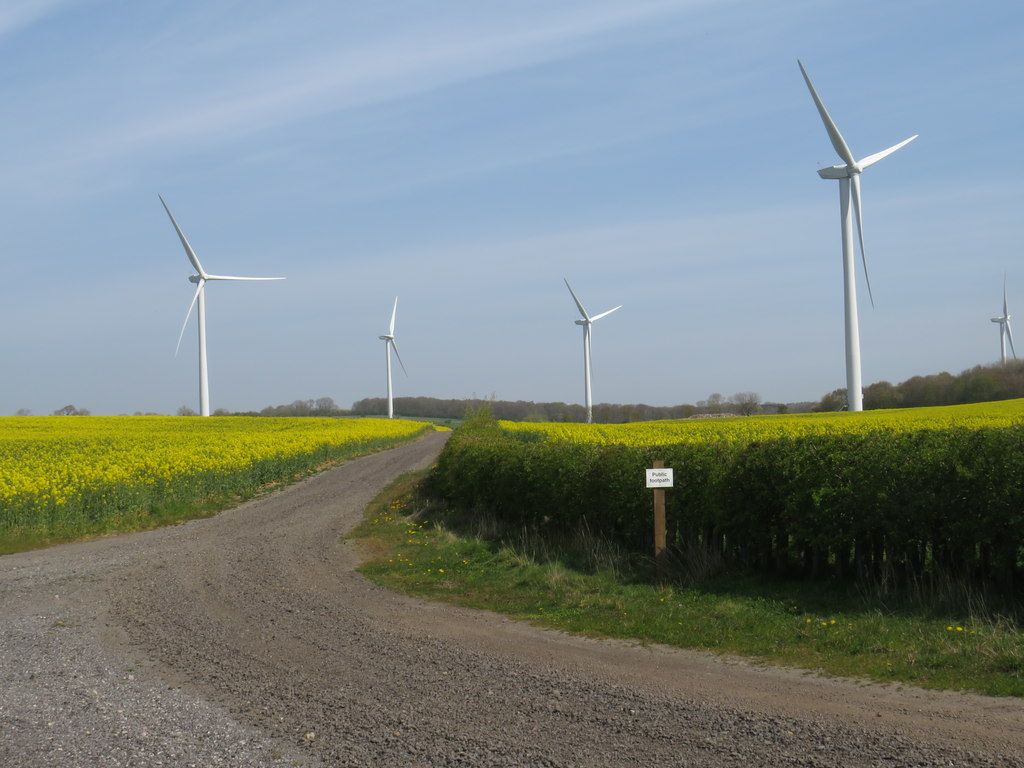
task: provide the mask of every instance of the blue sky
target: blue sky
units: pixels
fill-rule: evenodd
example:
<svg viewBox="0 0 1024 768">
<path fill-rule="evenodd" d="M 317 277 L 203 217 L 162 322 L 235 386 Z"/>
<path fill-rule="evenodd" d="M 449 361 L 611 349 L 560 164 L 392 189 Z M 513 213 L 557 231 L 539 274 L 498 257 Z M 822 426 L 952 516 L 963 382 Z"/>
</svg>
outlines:
<svg viewBox="0 0 1024 768">
<path fill-rule="evenodd" d="M 594 328 L 594 400 L 670 404 L 751 389 L 772 400 L 814 399 L 845 383 L 837 184 L 818 179 L 816 169 L 837 161 L 795 65 L 802 58 L 855 154 L 862 157 L 918 132 L 919 140 L 864 173 L 865 230 L 876 308 L 872 310 L 860 275 L 864 383 L 971 366 L 998 357 L 997 313 L 1004 269 L 1009 273 L 1011 308 L 1024 307 L 1024 253 L 1018 243 L 1022 196 L 1014 167 L 1024 148 L 1024 5 L 1008 2 L 492 2 L 110 2 L 103 0 L 8 0 L 0 6 L 0 259 L 3 263 L 0 414 L 24 407 L 45 413 L 69 402 L 106 413 L 197 407 L 195 319 L 176 359 L 173 348 L 191 293 L 189 265 L 156 196 L 162 192 L 210 272 L 288 276 L 283 284 L 213 284 L 207 293 L 212 407 L 243 409 L 329 394 L 341 403 L 383 394 L 383 333 L 394 295 L 400 295 L 397 337 L 410 376 L 396 378 L 396 394 L 581 401 L 581 340 L 564 275 L 592 311 L 626 305 Z"/>
</svg>

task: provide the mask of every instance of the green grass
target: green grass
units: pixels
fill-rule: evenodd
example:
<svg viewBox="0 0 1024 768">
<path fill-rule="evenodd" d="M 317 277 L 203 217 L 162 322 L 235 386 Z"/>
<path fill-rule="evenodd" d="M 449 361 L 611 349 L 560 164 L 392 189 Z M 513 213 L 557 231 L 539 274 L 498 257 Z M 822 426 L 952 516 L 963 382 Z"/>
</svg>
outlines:
<svg viewBox="0 0 1024 768">
<path fill-rule="evenodd" d="M 377 583 L 412 595 L 495 611 L 542 626 L 593 636 L 612 637 L 751 657 L 771 663 L 842 675 L 942 689 L 973 690 L 992 695 L 1024 696 L 1024 634 L 1013 620 L 938 614 L 928 610 L 888 610 L 875 601 L 830 585 L 778 582 L 739 577 L 710 579 L 695 587 L 659 586 L 610 569 L 588 571 L 568 565 L 563 557 L 537 558 L 527 553 L 531 548 L 454 533 L 438 521 L 444 517 L 421 498 L 418 488 L 425 473 L 413 473 L 397 480 L 368 507 L 364 522 L 351 534 L 367 557 L 360 571 Z"/>
<path fill-rule="evenodd" d="M 274 484 L 264 489 L 253 489 L 250 493 L 228 494 L 212 496 L 191 503 L 179 502 L 161 504 L 147 509 L 139 509 L 133 513 L 106 518 L 103 522 L 65 532 L 54 532 L 50 530 L 30 529 L 5 530 L 0 535 L 0 556 L 82 540 L 91 539 L 114 534 L 143 531 L 196 519 L 212 516 L 218 512 L 239 504 L 278 485 Z"/>
</svg>

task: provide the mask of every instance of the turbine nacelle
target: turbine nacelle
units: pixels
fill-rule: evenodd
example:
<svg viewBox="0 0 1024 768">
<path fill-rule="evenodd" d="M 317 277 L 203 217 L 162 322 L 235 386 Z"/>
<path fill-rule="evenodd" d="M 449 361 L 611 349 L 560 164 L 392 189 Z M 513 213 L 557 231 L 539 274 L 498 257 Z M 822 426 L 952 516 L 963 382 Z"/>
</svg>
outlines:
<svg viewBox="0 0 1024 768">
<path fill-rule="evenodd" d="M 822 179 L 836 180 L 850 178 L 854 175 L 862 172 L 860 166 L 852 167 L 845 165 L 837 165 L 819 169 L 817 172 Z"/>
</svg>

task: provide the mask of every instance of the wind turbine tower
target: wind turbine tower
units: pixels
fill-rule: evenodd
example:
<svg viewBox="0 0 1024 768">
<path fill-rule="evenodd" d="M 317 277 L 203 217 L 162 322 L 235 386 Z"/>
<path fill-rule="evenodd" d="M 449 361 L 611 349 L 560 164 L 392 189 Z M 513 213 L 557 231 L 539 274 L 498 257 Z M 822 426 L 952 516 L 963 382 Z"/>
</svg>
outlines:
<svg viewBox="0 0 1024 768">
<path fill-rule="evenodd" d="M 207 363 L 205 285 L 212 281 L 266 281 L 283 280 L 283 277 L 248 277 L 213 275 L 206 272 L 186 237 L 171 213 L 163 197 L 159 196 L 160 200 L 172 223 L 183 246 L 189 260 L 197 273 L 187 279 L 198 287 L 189 306 L 179 337 L 175 352 L 176 357 L 193 308 L 198 304 L 199 383 L 200 395 L 200 415 L 206 417 L 210 415 L 208 374 Z"/>
<path fill-rule="evenodd" d="M 397 309 L 398 297 L 396 296 L 394 303 L 387 334 L 379 336 L 379 340 L 385 340 L 386 358 L 387 384 L 387 417 L 390 419 L 394 418 L 393 405 L 392 371 L 391 354 L 392 349 L 401 366 L 403 371 L 407 375 L 406 370 L 399 354 L 395 340 L 395 326 Z"/>
<path fill-rule="evenodd" d="M 1009 341 L 1011 351 L 1015 360 L 1017 358 L 1013 344 L 1010 322 L 1011 317 L 1008 311 L 1006 284 L 1006 277 L 1004 273 L 1003 307 L 1002 316 L 991 318 L 991 322 L 999 325 L 1000 345 L 1000 356 L 1001 364 L 1005 365 L 1007 361 L 1006 350 L 1006 342 Z"/>
<path fill-rule="evenodd" d="M 575 324 L 583 326 L 584 354 L 585 402 L 587 423 L 592 423 L 591 354 L 591 340 L 593 323 L 619 309 L 622 305 L 618 306 L 594 316 L 590 316 L 565 278 L 565 283 L 581 315 L 581 319 L 575 320 Z"/>
<path fill-rule="evenodd" d="M 818 173 L 821 178 L 839 180 L 844 284 L 846 361 L 847 377 L 847 405 L 849 411 L 863 411 L 859 329 L 856 296 L 856 282 L 852 228 L 851 202 L 856 219 L 858 236 L 868 293 L 874 306 L 867 269 L 864 245 L 861 198 L 860 176 L 863 170 L 881 160 L 917 138 L 915 135 L 891 147 L 857 161 L 815 89 L 802 63 L 798 61 L 801 72 L 834 147 L 843 164 L 820 169 Z"/>
</svg>

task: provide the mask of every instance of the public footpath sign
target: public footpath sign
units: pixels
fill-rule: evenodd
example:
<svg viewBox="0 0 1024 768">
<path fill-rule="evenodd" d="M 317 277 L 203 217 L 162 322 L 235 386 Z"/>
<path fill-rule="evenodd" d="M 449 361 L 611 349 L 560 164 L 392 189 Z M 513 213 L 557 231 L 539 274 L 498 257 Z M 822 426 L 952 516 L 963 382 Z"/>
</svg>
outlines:
<svg viewBox="0 0 1024 768">
<path fill-rule="evenodd" d="M 673 468 L 648 468 L 646 471 L 646 486 L 648 489 L 657 488 L 672 488 L 674 484 Z"/>
<path fill-rule="evenodd" d="M 664 576 L 667 539 L 665 489 L 673 487 L 674 477 L 672 468 L 664 468 L 664 460 L 655 460 L 653 468 L 646 468 L 646 489 L 652 489 L 654 518 L 654 553 L 659 572 Z"/>
</svg>

